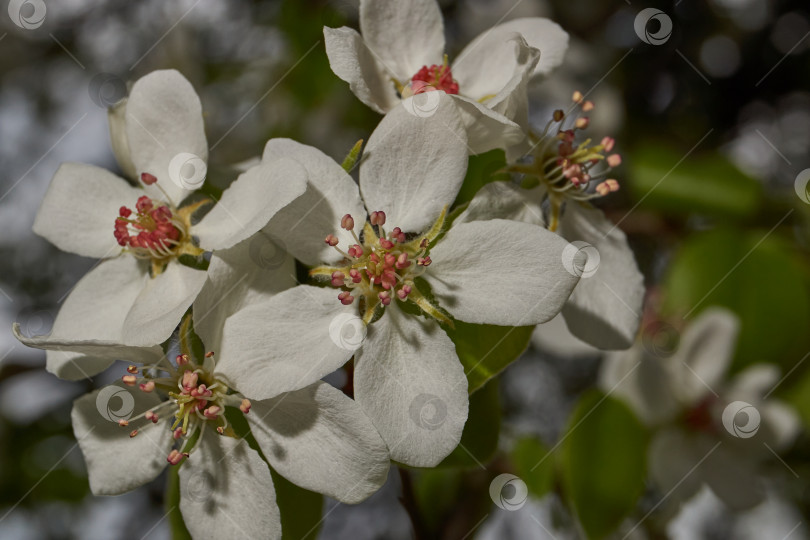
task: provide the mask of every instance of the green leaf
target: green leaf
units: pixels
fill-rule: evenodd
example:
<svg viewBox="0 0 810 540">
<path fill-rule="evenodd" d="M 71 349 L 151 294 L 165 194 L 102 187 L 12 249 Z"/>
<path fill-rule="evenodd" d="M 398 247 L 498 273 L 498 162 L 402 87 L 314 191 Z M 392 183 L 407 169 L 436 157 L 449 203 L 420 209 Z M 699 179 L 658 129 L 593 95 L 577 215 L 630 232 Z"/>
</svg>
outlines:
<svg viewBox="0 0 810 540">
<path fill-rule="evenodd" d="M 459 446 L 439 464 L 439 467 L 460 467 L 467 468 L 482 467 L 491 460 L 497 448 L 500 430 L 500 407 L 498 385 L 498 380 L 493 380 L 478 392 L 470 396 L 469 411 L 468 418 L 463 430 Z"/>
<path fill-rule="evenodd" d="M 469 159 L 467 172 L 463 183 L 455 201 L 455 206 L 460 205 L 470 201 L 482 186 L 491 182 L 509 180 L 509 175 L 504 172 L 498 172 L 506 166 L 505 154 L 503 150 L 497 149 L 482 154 L 471 156 Z"/>
<path fill-rule="evenodd" d="M 441 468 L 423 469 L 412 471 L 414 478 L 414 492 L 421 515 L 429 529 L 438 530 L 449 513 L 460 497 L 460 491 L 462 483 L 462 473 L 459 469 Z"/>
<path fill-rule="evenodd" d="M 512 451 L 511 456 L 516 475 L 520 477 L 526 484 L 530 493 L 540 499 L 552 490 L 555 472 L 555 457 L 547 447 L 537 438 L 528 436 L 518 440 Z"/>
<path fill-rule="evenodd" d="M 203 254 L 197 257 L 187 254 L 183 254 L 178 257 L 177 260 L 182 265 L 195 269 L 203 271 L 207 271 L 209 265 L 209 261 L 204 258 Z"/>
<path fill-rule="evenodd" d="M 522 327 L 509 327 L 489 325 L 479 325 L 455 321 L 455 328 L 446 330 L 449 336 L 456 346 L 457 353 L 466 373 L 469 385 L 468 390 L 473 393 L 515 360 L 527 349 L 534 327 L 530 326 Z"/>
<path fill-rule="evenodd" d="M 271 472 L 281 515 L 282 535 L 283 540 L 300 540 L 317 538 L 322 523 L 323 507 L 323 498 L 321 494 L 312 492 L 297 486 L 286 479 L 271 468 Z"/>
<path fill-rule="evenodd" d="M 664 145 L 647 144 L 633 151 L 633 159 L 629 164 L 630 177 L 629 190 L 636 200 L 641 201 L 640 208 L 678 214 L 704 213 L 709 215 L 739 217 L 749 215 L 757 209 L 761 196 L 761 186 L 756 180 L 743 173 L 720 154 L 714 153 L 684 158 L 684 154 Z"/>
<path fill-rule="evenodd" d="M 740 318 L 741 325 L 734 367 L 738 369 L 757 362 L 768 361 L 780 363 L 786 370 L 792 368 L 810 348 L 810 334 L 806 331 L 810 323 L 810 307 L 807 283 L 803 268 L 788 245 L 768 231 L 741 232 L 729 227 L 695 235 L 688 239 L 674 258 L 665 281 L 665 296 L 664 309 L 666 313 L 692 318 L 711 305 L 725 306 L 735 312 Z"/>
<path fill-rule="evenodd" d="M 562 479 L 565 492 L 588 538 L 603 538 L 613 532 L 633 509 L 644 488 L 645 466 L 648 434 L 640 422 L 625 404 L 593 389 L 582 396 L 571 418 L 566 438 L 562 446 Z"/>
</svg>

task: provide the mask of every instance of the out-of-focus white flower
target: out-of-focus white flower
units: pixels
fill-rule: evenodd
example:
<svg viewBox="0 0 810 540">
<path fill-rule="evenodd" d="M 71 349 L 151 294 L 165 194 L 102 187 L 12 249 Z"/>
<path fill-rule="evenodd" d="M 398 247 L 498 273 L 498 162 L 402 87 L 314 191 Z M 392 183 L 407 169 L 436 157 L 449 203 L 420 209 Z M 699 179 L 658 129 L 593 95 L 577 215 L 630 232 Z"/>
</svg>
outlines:
<svg viewBox="0 0 810 540">
<path fill-rule="evenodd" d="M 799 419 L 794 411 L 778 400 L 766 398 L 779 381 L 779 371 L 775 366 L 762 364 L 749 367 L 726 382 L 726 375 L 734 350 L 739 327 L 738 319 L 726 309 L 708 308 L 683 331 L 678 348 L 671 356 L 664 358 L 650 353 L 641 342 L 627 351 L 613 353 L 607 357 L 600 375 L 600 386 L 628 403 L 642 420 L 656 430 L 649 452 L 650 476 L 662 493 L 668 494 L 675 506 L 692 497 L 704 483 L 731 509 L 748 509 L 762 501 L 764 495 L 760 464 L 775 452 L 785 449 L 794 439 L 799 429 Z"/>
</svg>

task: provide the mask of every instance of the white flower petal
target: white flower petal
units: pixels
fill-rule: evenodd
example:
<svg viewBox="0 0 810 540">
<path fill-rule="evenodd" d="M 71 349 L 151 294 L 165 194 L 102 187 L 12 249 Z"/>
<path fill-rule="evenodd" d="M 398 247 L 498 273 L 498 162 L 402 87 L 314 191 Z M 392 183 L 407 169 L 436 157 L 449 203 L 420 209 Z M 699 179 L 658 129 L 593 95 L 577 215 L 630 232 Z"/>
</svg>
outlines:
<svg viewBox="0 0 810 540">
<path fill-rule="evenodd" d="M 251 449 L 245 441 L 218 435 L 210 429 L 202 436 L 194 453 L 179 466 L 180 494 L 180 508 L 186 526 L 193 538 L 217 540 L 226 538 L 281 539 L 281 527 L 280 514 L 270 470 L 258 453 Z"/>
<path fill-rule="evenodd" d="M 468 158 L 465 131 L 454 103 L 444 92 L 434 91 L 419 95 L 439 95 L 435 111 L 429 116 L 421 117 L 411 113 L 404 107 L 396 107 L 384 117 L 372 134 L 365 150 L 360 171 L 360 190 L 369 212 L 381 210 L 386 213 L 386 228 L 400 227 L 404 232 L 421 232 L 431 226 L 445 206 L 452 204 L 464 179 Z"/>
<path fill-rule="evenodd" d="M 327 495 L 342 502 L 353 504 L 360 502 L 378 490 L 385 482 L 389 468 L 389 458 L 387 448 L 369 419 L 357 403 L 332 386 L 320 381 L 296 391 L 282 394 L 270 400 L 254 401 L 250 412 L 246 417 L 251 426 L 252 433 L 273 469 L 298 486 Z"/>
<path fill-rule="evenodd" d="M 349 84 L 351 90 L 357 98 L 377 112 L 384 114 L 400 103 L 393 82 L 368 48 L 360 35 L 353 29 L 347 27 L 335 28 L 324 27 L 325 47 L 332 71 L 340 78 Z"/>
<path fill-rule="evenodd" d="M 668 364 L 660 359 L 645 355 L 642 347 L 638 346 L 625 351 L 614 352 L 607 355 L 603 361 L 599 374 L 598 386 L 606 393 L 622 399 L 628 403 L 636 415 L 647 425 L 654 426 L 670 421 L 673 417 L 682 412 L 681 407 L 675 396 L 671 387 L 672 374 Z"/>
<path fill-rule="evenodd" d="M 161 343 L 169 338 L 196 297 L 206 281 L 206 272 L 185 266 L 173 261 L 168 263 L 164 271 L 153 278 L 149 279 L 127 314 L 123 329 L 124 341 L 127 345 L 148 346 Z"/>
<path fill-rule="evenodd" d="M 359 13 L 361 33 L 370 50 L 391 75 L 404 84 L 422 67 L 441 63 L 445 44 L 442 14 L 436 0 L 410 0 L 406 2 L 395 0 L 361 0 Z"/>
<path fill-rule="evenodd" d="M 136 416 L 160 404 L 157 396 L 118 384 L 113 384 L 85 395 L 75 401 L 71 415 L 74 433 L 87 465 L 90 487 L 94 495 L 117 495 L 138 487 L 156 478 L 167 464 L 166 459 L 170 449 L 171 433 L 164 424 L 155 424 L 143 418 L 131 422 L 126 428 L 119 425 L 118 420 Z M 130 432 L 138 429 L 137 436 L 130 438 Z"/>
<path fill-rule="evenodd" d="M 144 192 L 106 170 L 89 165 L 74 163 L 63 163 L 56 172 L 37 214 L 33 227 L 35 233 L 45 238 L 64 251 L 95 258 L 111 257 L 120 252 L 121 248 L 114 237 L 114 227 L 121 205 L 132 207 Z"/>
<path fill-rule="evenodd" d="M 173 159 L 182 154 L 191 154 L 206 163 L 208 158 L 208 148 L 203 123 L 201 103 L 191 84 L 176 70 L 161 70 L 151 72 L 134 83 L 126 107 L 126 129 L 131 158 L 138 176 L 145 172 L 157 177 L 158 183 L 169 195 L 176 206 L 192 189 L 185 189 L 178 176 L 171 178 L 169 168 Z M 156 186 L 147 186 L 147 190 L 159 199 L 163 198 Z M 192 182 L 186 186 L 197 184 Z"/>
<path fill-rule="evenodd" d="M 567 241 L 536 225 L 498 219 L 464 223 L 452 227 L 430 252 L 432 262 L 424 276 L 429 282 L 442 307 L 458 319 L 466 322 L 510 326 L 528 326 L 548 321 L 557 314 L 579 280 L 575 273 L 566 270 L 563 259 Z"/>
<path fill-rule="evenodd" d="M 534 70 L 540 58 L 540 53 L 536 48 L 530 47 L 522 36 L 517 36 L 511 40 L 515 49 L 515 66 L 511 77 L 495 96 L 482 101 L 489 107 L 517 123 L 525 133 L 529 128 L 528 119 L 528 84 Z M 479 99 L 489 97 L 479 95 Z"/>
<path fill-rule="evenodd" d="M 227 318 L 245 306 L 259 302 L 295 285 L 295 263 L 292 257 L 261 232 L 231 248 L 215 252 L 211 258 L 206 282 L 193 304 L 194 330 L 201 338 L 207 349 L 219 354 L 222 330 Z"/>
<path fill-rule="evenodd" d="M 675 428 L 667 428 L 658 432 L 652 439 L 648 452 L 648 467 L 650 478 L 658 488 L 660 493 L 669 495 L 674 503 L 685 501 L 697 493 L 702 484 L 705 463 L 700 462 L 713 447 L 710 446 L 703 451 L 703 446 L 696 436 Z"/>
<path fill-rule="evenodd" d="M 192 234 L 199 237 L 200 247 L 207 251 L 228 248 L 249 237 L 265 226 L 274 215 L 304 193 L 307 183 L 307 175 L 305 169 L 292 159 L 281 159 L 270 163 L 262 162 L 239 176 L 223 193 L 221 198 L 192 230 Z"/>
<path fill-rule="evenodd" d="M 392 460 L 412 466 L 434 467 L 458 445 L 468 413 L 467 381 L 451 340 L 435 321 L 405 314 L 392 304 L 386 308 L 384 316 L 370 326 L 368 338 L 356 357 L 354 376 L 355 400 L 362 406 L 387 444 Z"/>
<path fill-rule="evenodd" d="M 752 402 L 759 401 L 763 398 L 765 394 L 769 394 L 779 382 L 780 376 L 780 370 L 778 366 L 771 364 L 757 364 L 748 367 L 736 375 L 731 381 L 724 393 L 729 399 L 740 400 Z"/>
<path fill-rule="evenodd" d="M 361 344 L 366 328 L 356 314 L 357 306 L 343 306 L 338 299 L 336 289 L 301 285 L 245 307 L 228 318 L 223 329 L 221 349 L 215 371 L 228 380 L 232 386 L 251 399 L 269 399 L 283 392 L 298 390 L 318 380 L 343 365 Z"/>
<path fill-rule="evenodd" d="M 580 339 L 600 349 L 607 350 L 625 349 L 633 344 L 638 329 L 645 290 L 643 276 L 638 269 L 624 233 L 604 216 L 602 210 L 573 203 L 568 203 L 560 220 L 559 234 L 570 242 L 582 241 L 593 246 L 598 254 L 598 266 L 581 279 L 562 311 L 568 328 Z"/>
<path fill-rule="evenodd" d="M 791 407 L 777 400 L 772 399 L 763 403 L 758 407 L 761 417 L 763 427 L 767 429 L 772 440 L 772 447 L 777 451 L 787 449 L 801 431 L 801 420 L 796 411 Z"/>
<path fill-rule="evenodd" d="M 599 350 L 580 340 L 569 331 L 566 325 L 562 314 L 559 314 L 547 322 L 537 325 L 532 335 L 531 340 L 532 344 L 539 349 L 547 351 L 557 356 L 568 358 L 571 357 L 594 356 L 600 354 Z"/>
<path fill-rule="evenodd" d="M 727 447 L 721 444 L 706 460 L 701 467 L 704 478 L 711 489 L 731 510 L 740 511 L 752 508 L 764 500 L 765 492 L 763 482 L 756 474 L 756 462 L 733 447 Z"/>
<path fill-rule="evenodd" d="M 48 350 L 46 368 L 59 377 L 73 380 L 87 378 L 109 367 L 116 358 L 139 362 L 160 348 L 142 347 L 129 348 L 120 346 L 124 343 L 123 332 L 127 313 L 144 287 L 148 278 L 143 263 L 127 255 L 101 262 L 80 280 L 67 297 L 55 319 L 51 333 L 47 336 L 23 336 L 16 325 L 14 331 L 18 339 L 28 346 Z"/>
<path fill-rule="evenodd" d="M 304 263 L 310 265 L 336 262 L 342 259 L 342 255 L 324 242 L 327 235 L 332 234 L 338 237 L 341 246 L 345 249 L 348 245 L 356 243 L 350 232 L 339 227 L 342 215 L 351 214 L 355 222 L 354 232 L 359 236 L 366 220 L 366 214 L 356 182 L 331 158 L 319 150 L 288 139 L 271 139 L 266 144 L 262 160 L 271 164 L 280 159 L 287 158 L 294 159 L 307 170 L 308 182 L 305 193 L 275 215 L 264 230 L 279 244 Z"/>
<path fill-rule="evenodd" d="M 568 35 L 559 25 L 547 19 L 539 18 L 522 18 L 500 24 L 484 32 L 471 41 L 458 56 L 452 67 L 454 77 L 458 80 L 461 91 L 466 95 L 478 98 L 489 95 L 497 95 L 507 84 L 512 77 L 518 62 L 511 42 L 519 33 L 529 46 L 540 51 L 540 59 L 530 75 L 546 74 L 561 64 L 568 45 Z"/>
<path fill-rule="evenodd" d="M 479 154 L 497 148 L 507 148 L 515 145 L 527 138 L 524 129 L 507 117 L 472 99 L 459 95 L 451 95 L 454 101 L 467 134 L 467 146 L 470 154 Z"/>
<path fill-rule="evenodd" d="M 137 176 L 134 164 L 132 163 L 126 129 L 126 107 L 127 99 L 124 98 L 114 106 L 108 109 L 108 118 L 111 146 L 117 162 L 122 171 L 127 178 L 135 180 Z"/>
<path fill-rule="evenodd" d="M 703 312 L 688 325 L 681 336 L 678 349 L 670 359 L 674 367 L 673 387 L 682 401 L 688 404 L 697 402 L 709 392 L 717 392 L 733 357 L 740 324 L 733 313 L 723 308 L 712 307 Z"/>
<path fill-rule="evenodd" d="M 496 181 L 486 184 L 480 188 L 465 210 L 455 219 L 454 224 L 476 221 L 484 221 L 492 219 L 505 219 L 545 226 L 541 204 L 547 191 L 543 185 L 539 185 L 531 189 L 524 189 L 509 182 Z"/>
</svg>

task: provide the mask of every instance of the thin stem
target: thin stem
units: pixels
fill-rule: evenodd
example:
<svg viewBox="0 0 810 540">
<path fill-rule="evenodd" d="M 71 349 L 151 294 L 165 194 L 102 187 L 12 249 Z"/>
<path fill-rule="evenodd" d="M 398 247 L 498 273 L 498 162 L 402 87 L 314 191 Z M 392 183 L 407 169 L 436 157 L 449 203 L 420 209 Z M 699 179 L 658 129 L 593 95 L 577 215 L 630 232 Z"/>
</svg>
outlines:
<svg viewBox="0 0 810 540">
<path fill-rule="evenodd" d="M 424 540 L 429 538 L 428 532 L 417 503 L 413 487 L 413 483 L 409 471 L 398 467 L 401 483 L 402 492 L 399 500 L 408 514 L 412 524 L 415 540 Z"/>
</svg>

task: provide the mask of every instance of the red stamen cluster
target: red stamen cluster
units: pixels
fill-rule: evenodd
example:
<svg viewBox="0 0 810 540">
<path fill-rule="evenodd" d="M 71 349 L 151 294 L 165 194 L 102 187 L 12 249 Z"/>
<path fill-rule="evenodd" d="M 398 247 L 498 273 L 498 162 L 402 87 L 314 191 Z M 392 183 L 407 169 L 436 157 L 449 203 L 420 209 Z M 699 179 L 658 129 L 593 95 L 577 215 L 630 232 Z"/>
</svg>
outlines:
<svg viewBox="0 0 810 540">
<path fill-rule="evenodd" d="M 411 79 L 411 89 L 414 94 L 432 90 L 431 88 L 444 91 L 448 94 L 459 94 L 459 84 L 453 79 L 450 67 L 446 64 L 440 65 L 423 66 Z"/>
<path fill-rule="evenodd" d="M 119 216 L 115 222 L 114 235 L 119 245 L 126 247 L 144 249 L 162 255 L 166 255 L 179 240 L 182 234 L 174 222 L 172 212 L 167 205 L 155 206 L 154 202 L 147 196 L 140 196 L 136 204 L 136 212 L 133 218 L 133 210 L 123 206 L 119 209 Z"/>
<path fill-rule="evenodd" d="M 350 246 L 346 252 L 337 247 L 338 241 L 337 237 L 331 234 L 326 237 L 325 242 L 339 251 L 348 261 L 348 266 L 332 272 L 330 279 L 332 287 L 347 288 L 338 295 L 339 300 L 346 306 L 354 302 L 356 295 L 365 297 L 374 296 L 384 306 L 389 305 L 395 294 L 402 301 L 406 300 L 413 290 L 411 281 L 415 275 L 413 271 L 415 265 L 424 268 L 432 262 L 427 254 L 427 241 L 423 241 L 416 252 L 410 252 L 404 248 L 407 239 L 405 234 L 398 226 L 386 235 L 383 226 L 386 221 L 385 213 L 380 210 L 370 213 L 369 220 L 372 225 L 379 228 L 380 236 L 373 244 L 362 245 L 355 235 L 356 243 Z M 341 221 L 341 226 L 353 234 L 354 220 L 351 215 L 346 214 Z"/>
</svg>

